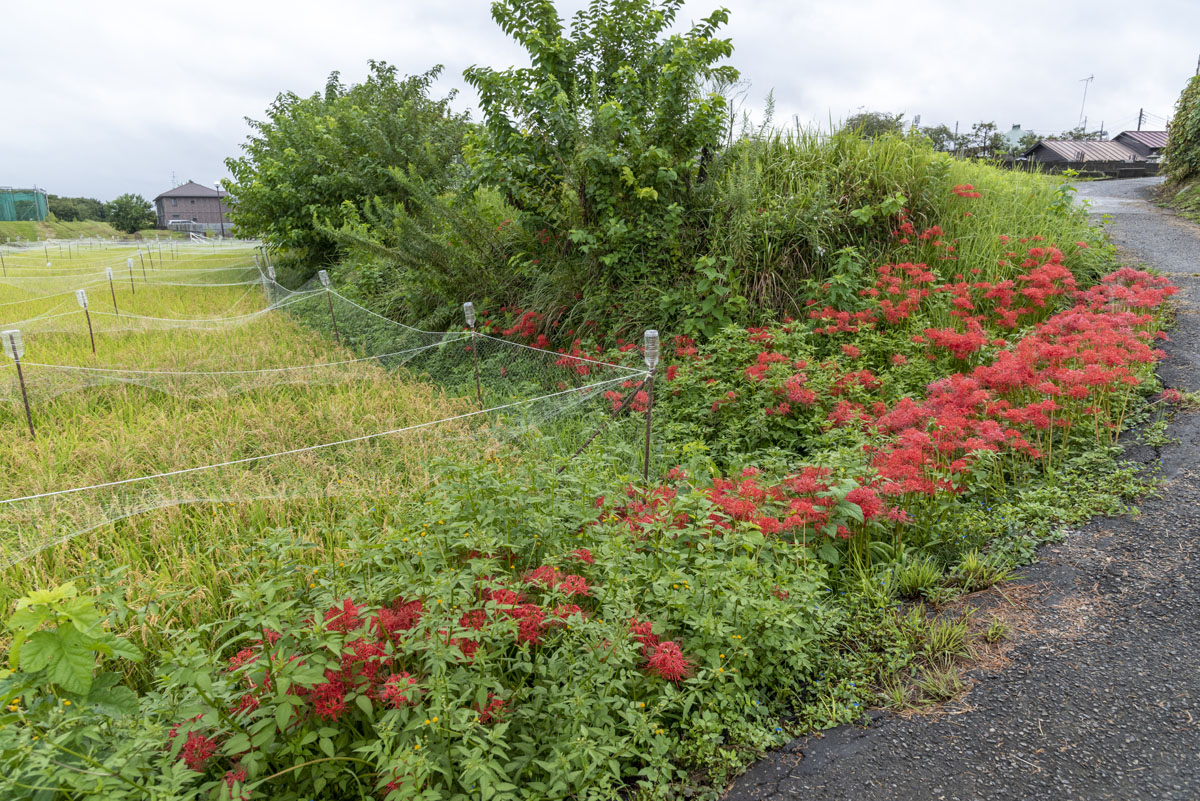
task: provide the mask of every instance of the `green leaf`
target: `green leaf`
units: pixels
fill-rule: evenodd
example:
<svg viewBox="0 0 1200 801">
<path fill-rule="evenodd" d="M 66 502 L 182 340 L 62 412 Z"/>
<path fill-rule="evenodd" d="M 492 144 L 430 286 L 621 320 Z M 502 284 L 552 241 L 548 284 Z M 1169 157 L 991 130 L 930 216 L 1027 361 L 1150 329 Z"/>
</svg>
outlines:
<svg viewBox="0 0 1200 801">
<path fill-rule="evenodd" d="M 278 704 L 275 711 L 275 721 L 279 731 L 282 733 L 286 731 L 288 722 L 290 721 L 292 708 L 289 704 Z"/>
<path fill-rule="evenodd" d="M 86 701 L 100 711 L 112 717 L 132 716 L 137 714 L 139 710 L 139 702 L 137 694 L 130 688 L 122 686 L 101 689 L 93 686 L 87 697 Z"/>
<path fill-rule="evenodd" d="M 329 757 L 334 757 L 336 754 L 335 748 L 331 739 L 327 737 L 321 737 L 319 743 L 319 745 L 322 751 Z"/>
<path fill-rule="evenodd" d="M 140 662 L 143 658 L 142 653 L 131 643 L 123 638 L 112 636 L 109 642 L 111 649 L 111 656 L 115 658 L 119 658 L 134 662 Z"/>
<path fill-rule="evenodd" d="M 227 741 L 224 747 L 225 753 L 232 755 L 239 754 L 249 750 L 251 745 L 250 739 L 245 733 L 238 733 Z"/>
<path fill-rule="evenodd" d="M 69 622 L 52 631 L 40 631 L 33 634 L 21 649 L 21 666 L 23 670 L 30 671 L 46 670 L 50 680 L 64 690 L 81 695 L 87 695 L 92 684 L 95 655 L 90 646 L 93 642 L 80 632 Z"/>
<path fill-rule="evenodd" d="M 830 542 L 826 542 L 818 548 L 817 552 L 821 559 L 833 566 L 839 565 L 842 559 L 840 551 Z"/>
</svg>

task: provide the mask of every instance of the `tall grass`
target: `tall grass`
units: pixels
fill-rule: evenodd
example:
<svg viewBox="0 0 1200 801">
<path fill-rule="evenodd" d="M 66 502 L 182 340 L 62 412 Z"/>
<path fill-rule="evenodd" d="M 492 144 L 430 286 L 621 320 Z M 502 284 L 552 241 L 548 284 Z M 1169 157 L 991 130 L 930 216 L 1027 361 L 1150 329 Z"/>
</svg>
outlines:
<svg viewBox="0 0 1200 801">
<path fill-rule="evenodd" d="M 1061 242 L 1086 230 L 1086 221 L 1070 210 L 1056 179 L 1034 174 L 998 170 L 987 164 L 958 160 L 934 151 L 919 139 L 897 135 L 870 139 L 843 131 L 828 136 L 802 130 L 743 140 L 729 150 L 715 168 L 712 189 L 712 217 L 707 230 L 710 255 L 726 270 L 731 290 L 748 298 L 750 309 L 764 317 L 782 314 L 801 315 L 803 289 L 851 266 L 886 262 L 895 244 L 889 233 L 897 218 L 881 207 L 890 198 L 901 196 L 909 219 L 921 228 L 936 219 L 946 227 L 945 239 L 958 239 L 959 260 L 972 264 L 995 263 L 1005 250 L 997 236 L 1020 230 Z M 958 202 L 950 189 L 969 182 L 993 197 L 986 216 L 977 221 L 963 215 L 970 207 L 950 208 Z"/>
</svg>

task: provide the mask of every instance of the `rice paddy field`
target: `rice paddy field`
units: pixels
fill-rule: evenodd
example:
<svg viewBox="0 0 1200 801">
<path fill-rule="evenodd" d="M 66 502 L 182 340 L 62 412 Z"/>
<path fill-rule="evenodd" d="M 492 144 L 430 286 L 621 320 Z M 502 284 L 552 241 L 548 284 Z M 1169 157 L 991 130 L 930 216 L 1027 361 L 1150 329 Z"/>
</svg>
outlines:
<svg viewBox="0 0 1200 801">
<path fill-rule="evenodd" d="M 0 477 L 0 603 L 6 605 L 27 591 L 95 570 L 122 569 L 128 586 L 160 594 L 190 588 L 188 600 L 174 614 L 189 622 L 211 614 L 239 576 L 239 555 L 255 544 L 245 531 L 327 514 L 376 496 L 397 493 L 424 480 L 425 466 L 471 426 L 469 421 L 449 422 L 395 436 L 266 459 L 260 456 L 412 426 L 463 412 L 467 405 L 425 381 L 402 377 L 380 360 L 305 322 L 305 313 L 326 315 L 325 292 L 291 293 L 263 282 L 254 245 L 68 243 L 3 252 L 4 276 L 0 280 L 0 330 L 20 330 L 24 348 L 21 367 L 34 433 L 29 431 L 15 362 L 8 357 L 0 367 L 0 444 L 9 465 Z M 75 293 L 81 288 L 87 295 L 87 313 Z M 215 469 L 193 468 L 249 460 Z"/>
</svg>

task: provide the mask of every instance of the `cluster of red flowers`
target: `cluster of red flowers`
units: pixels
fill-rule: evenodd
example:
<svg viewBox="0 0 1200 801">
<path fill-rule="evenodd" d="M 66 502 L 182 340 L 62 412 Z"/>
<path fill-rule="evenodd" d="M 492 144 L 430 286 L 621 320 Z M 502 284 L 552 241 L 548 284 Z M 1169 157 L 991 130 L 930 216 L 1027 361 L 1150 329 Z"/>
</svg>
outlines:
<svg viewBox="0 0 1200 801">
<path fill-rule="evenodd" d="M 983 196 L 972 184 L 961 184 L 954 187 L 953 186 L 952 193 L 961 198 L 979 198 Z"/>
<path fill-rule="evenodd" d="M 694 663 L 686 659 L 679 644 L 673 641 L 661 641 L 653 632 L 653 623 L 649 621 L 640 621 L 635 617 L 629 621 L 629 630 L 633 639 L 641 645 L 645 663 L 644 668 L 649 674 L 668 681 L 678 682 L 690 676 L 694 667 Z"/>
</svg>

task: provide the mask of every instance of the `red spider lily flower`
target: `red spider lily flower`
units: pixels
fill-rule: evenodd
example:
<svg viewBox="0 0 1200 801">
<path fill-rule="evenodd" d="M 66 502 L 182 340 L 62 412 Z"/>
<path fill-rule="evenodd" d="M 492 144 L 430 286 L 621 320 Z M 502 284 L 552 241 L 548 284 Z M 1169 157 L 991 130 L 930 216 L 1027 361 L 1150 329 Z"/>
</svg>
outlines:
<svg viewBox="0 0 1200 801">
<path fill-rule="evenodd" d="M 260 705 L 260 701 L 258 697 L 251 693 L 243 694 L 235 706 L 231 708 L 230 713 L 234 717 L 251 712 L 258 709 Z"/>
<path fill-rule="evenodd" d="M 411 630 L 418 625 L 424 613 L 423 602 L 419 600 L 407 602 L 397 598 L 393 603 L 391 608 L 382 608 L 372 617 L 371 628 L 377 635 L 391 638 L 401 632 Z"/>
<path fill-rule="evenodd" d="M 315 685 L 310 692 L 316 714 L 319 718 L 337 721 L 347 707 L 345 697 L 346 687 L 340 679 L 331 671 L 326 671 L 327 682 Z"/>
<path fill-rule="evenodd" d="M 629 625 L 629 630 L 634 639 L 642 645 L 644 655 L 648 658 L 655 647 L 659 644 L 659 640 L 657 636 L 653 634 L 653 623 L 650 621 L 638 621 L 637 618 L 631 618 Z"/>
<path fill-rule="evenodd" d="M 655 646 L 647 661 L 646 669 L 649 673 L 665 680 L 677 682 L 689 676 L 694 665 L 685 658 L 679 645 L 673 641 L 664 641 Z"/>
<path fill-rule="evenodd" d="M 478 714 L 479 722 L 483 724 L 490 724 L 499 722 L 507 706 L 507 701 L 496 697 L 492 692 L 487 693 L 487 703 L 482 707 L 478 705 L 473 707 Z"/>
<path fill-rule="evenodd" d="M 260 655 L 256 648 L 245 648 L 240 650 L 229 660 L 228 671 L 233 672 L 257 661 Z"/>
<path fill-rule="evenodd" d="M 360 615 L 362 608 L 354 603 L 351 599 L 347 598 L 343 601 L 341 606 L 333 606 L 324 613 L 324 618 L 329 629 L 335 631 L 347 632 L 359 628 L 364 624 Z"/>
<path fill-rule="evenodd" d="M 858 505 L 862 510 L 865 519 L 870 519 L 879 515 L 883 510 L 883 503 L 874 490 L 867 487 L 857 487 L 845 495 L 846 501 Z"/>
<path fill-rule="evenodd" d="M 540 644 L 542 635 L 547 625 L 545 610 L 535 604 L 525 604 L 512 611 L 512 616 L 518 620 L 518 626 L 517 643 Z"/>
<path fill-rule="evenodd" d="M 248 775 L 246 770 L 240 767 L 236 770 L 229 770 L 224 774 L 223 779 L 227 789 L 227 797 L 228 801 L 249 801 L 251 794 L 248 789 L 244 789 L 235 800 L 233 793 L 235 785 L 245 782 Z"/>
<path fill-rule="evenodd" d="M 465 613 L 459 618 L 458 622 L 459 628 L 469 629 L 477 631 L 483 630 L 488 621 L 487 611 L 483 609 L 474 609 Z"/>
<path fill-rule="evenodd" d="M 405 706 L 414 706 L 418 703 L 421 693 L 418 680 L 407 672 L 389 675 L 384 681 L 380 696 L 384 703 L 393 708 L 398 709 Z"/>
<path fill-rule="evenodd" d="M 582 595 L 590 595 L 590 588 L 583 577 L 576 575 L 568 575 L 563 577 L 557 586 L 557 590 L 569 596 Z"/>
<path fill-rule="evenodd" d="M 362 681 L 373 684 L 381 668 L 391 665 L 393 661 L 381 644 L 364 638 L 360 638 L 348 644 L 341 660 L 341 678 L 352 684 Z"/>
<path fill-rule="evenodd" d="M 571 552 L 570 556 L 580 561 L 590 565 L 595 563 L 594 558 L 589 550 L 584 548 L 580 548 Z"/>
<path fill-rule="evenodd" d="M 215 754 L 218 748 L 218 744 L 216 740 L 198 732 L 190 732 L 185 743 L 180 752 L 179 757 L 189 769 L 199 772 L 203 772 L 209 759 Z"/>
<path fill-rule="evenodd" d="M 521 580 L 528 584 L 551 588 L 555 587 L 562 579 L 558 574 L 558 569 L 548 565 L 543 565 L 527 573 Z"/>
</svg>

